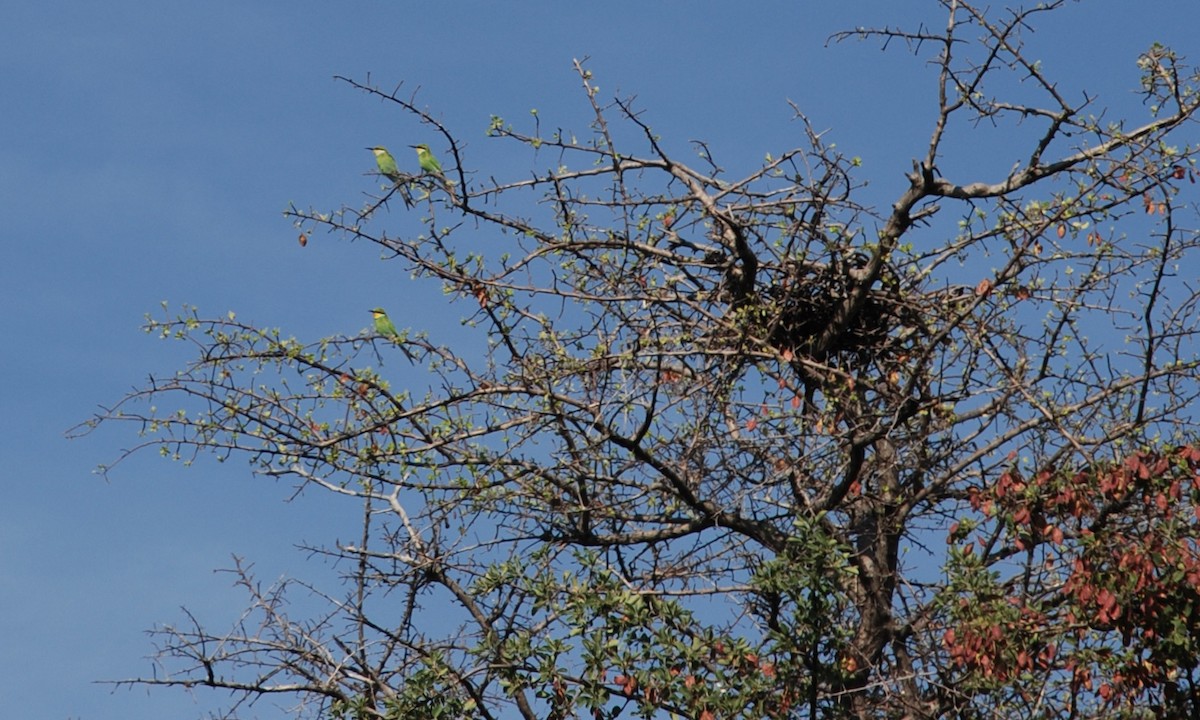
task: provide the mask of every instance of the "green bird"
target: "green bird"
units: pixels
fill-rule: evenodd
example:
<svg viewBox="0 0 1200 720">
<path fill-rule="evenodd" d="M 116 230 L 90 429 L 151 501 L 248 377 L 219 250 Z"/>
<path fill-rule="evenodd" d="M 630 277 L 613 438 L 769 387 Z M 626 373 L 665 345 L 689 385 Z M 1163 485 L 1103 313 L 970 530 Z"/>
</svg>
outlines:
<svg viewBox="0 0 1200 720">
<path fill-rule="evenodd" d="M 374 153 L 379 172 L 393 181 L 398 181 L 401 177 L 396 163 L 393 157 L 385 147 L 380 146 L 366 148 Z"/>
<path fill-rule="evenodd" d="M 444 180 L 445 179 L 442 167 L 440 163 L 430 150 L 427 144 L 409 146 L 416 150 L 419 164 L 422 170 L 428 173 L 433 174 Z"/>
<path fill-rule="evenodd" d="M 397 343 L 402 339 L 396 327 L 383 309 L 378 307 L 371 310 L 374 320 L 374 326 L 377 333 Z"/>
<path fill-rule="evenodd" d="M 424 172 L 436 176 L 442 183 L 453 201 L 457 200 L 454 188 L 454 183 L 446 178 L 441 165 L 437 158 L 433 155 L 427 144 L 409 146 L 416 150 L 419 165 Z"/>
</svg>

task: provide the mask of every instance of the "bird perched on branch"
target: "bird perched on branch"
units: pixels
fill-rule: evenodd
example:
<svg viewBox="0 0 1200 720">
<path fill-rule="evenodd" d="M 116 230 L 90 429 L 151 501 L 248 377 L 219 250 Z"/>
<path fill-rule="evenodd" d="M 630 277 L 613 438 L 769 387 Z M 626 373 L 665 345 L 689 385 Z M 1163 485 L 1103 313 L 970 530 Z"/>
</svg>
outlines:
<svg viewBox="0 0 1200 720">
<path fill-rule="evenodd" d="M 428 145 L 423 143 L 411 146 L 417 152 L 418 163 L 423 172 L 436 176 L 440 180 L 441 180 L 452 199 L 456 199 L 453 183 L 446 178 L 441 165 L 437 158 L 433 155 Z"/>
<path fill-rule="evenodd" d="M 366 148 L 374 153 L 379 172 L 394 182 L 398 182 L 401 176 L 396 163 L 393 157 L 385 147 L 381 146 Z"/>
<path fill-rule="evenodd" d="M 422 170 L 428 173 L 433 174 L 444 180 L 444 175 L 442 167 L 440 163 L 430 150 L 427 144 L 409 146 L 416 150 L 419 164 Z"/>
<path fill-rule="evenodd" d="M 377 333 L 399 344 L 401 337 L 396 327 L 383 309 L 378 307 L 371 310 L 374 320 L 374 326 Z"/>
</svg>

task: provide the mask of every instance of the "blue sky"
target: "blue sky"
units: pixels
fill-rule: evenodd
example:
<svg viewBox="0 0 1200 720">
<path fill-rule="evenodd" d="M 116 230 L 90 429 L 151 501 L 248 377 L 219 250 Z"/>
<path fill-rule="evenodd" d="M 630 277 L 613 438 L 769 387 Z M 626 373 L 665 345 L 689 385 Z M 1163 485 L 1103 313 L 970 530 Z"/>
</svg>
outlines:
<svg viewBox="0 0 1200 720">
<path fill-rule="evenodd" d="M 289 202 L 326 209 L 358 204 L 374 186 L 369 144 L 400 146 L 431 139 L 397 111 L 331 79 L 335 73 L 413 91 L 463 139 L 476 166 L 503 172 L 484 133 L 491 114 L 525 122 L 534 107 L 546 125 L 584 130 L 589 116 L 570 62 L 586 55 L 603 93 L 636 94 L 650 124 L 676 146 L 702 138 L 734 174 L 802 141 L 786 101 L 794 100 L 844 153 L 863 157 L 870 201 L 885 207 L 902 189 L 910 158 L 923 154 L 933 110 L 934 77 L 921 59 L 856 41 L 825 47 L 830 33 L 858 25 L 944 23 L 933 2 L 878 0 L 854 2 L 668 3 L 456 2 L 417 4 L 282 2 L 11 3 L 0 11 L 0 200 L 5 236 L 0 246 L 0 365 L 7 380 L 0 417 L 0 638 L 0 702 L 25 717 L 98 720 L 200 717 L 217 696 L 109 688 L 92 681 L 152 674 L 147 627 L 181 620 L 180 605 L 221 627 L 235 620 L 243 601 L 222 569 L 236 553 L 255 563 L 262 579 L 329 573 L 294 545 L 331 541 L 354 530 L 353 519 L 309 496 L 288 503 L 291 487 L 250 475 L 245 463 L 203 461 L 188 469 L 145 452 L 120 465 L 107 482 L 91 471 L 137 441 L 131 427 L 107 427 L 82 440 L 65 441 L 64 431 L 155 373 L 171 372 L 189 357 L 182 344 L 161 342 L 138 331 L 144 315 L 165 302 L 196 304 L 206 315 L 226 312 L 307 340 L 366 329 L 374 305 L 421 310 L 392 314 L 400 325 L 455 324 L 461 312 L 445 306 L 436 288 L 419 289 L 369 247 L 319 235 L 303 249 L 282 212 Z M 1051 18 L 1030 43 L 1064 87 L 1089 89 L 1121 114 L 1139 112 L 1134 57 L 1156 39 L 1199 61 L 1200 6 L 1193 0 L 1101 0 L 1071 6 Z M 993 181 L 1024 153 L 961 134 L 950 145 L 971 150 L 940 165 L 948 176 L 975 171 Z M 248 718 L 282 716 L 265 702 L 245 713 Z"/>
</svg>

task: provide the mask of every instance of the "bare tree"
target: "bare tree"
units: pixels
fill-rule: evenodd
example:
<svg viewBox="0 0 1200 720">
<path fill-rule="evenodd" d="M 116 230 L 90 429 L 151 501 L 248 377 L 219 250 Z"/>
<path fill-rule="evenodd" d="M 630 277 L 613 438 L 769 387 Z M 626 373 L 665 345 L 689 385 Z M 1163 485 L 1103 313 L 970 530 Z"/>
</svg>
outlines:
<svg viewBox="0 0 1200 720">
<path fill-rule="evenodd" d="M 182 458 L 203 452 L 250 458 L 259 472 L 363 505 L 357 540 L 324 550 L 342 561 L 347 586 L 321 590 L 329 612 L 300 621 L 289 616 L 286 586 L 265 589 L 239 567 L 253 607 L 228 634 L 193 623 L 160 629 L 163 676 L 130 682 L 234 689 L 241 703 L 274 692 L 296 696 L 301 715 L 362 718 L 834 718 L 1197 716 L 1200 447 L 1196 442 L 1197 304 L 1193 148 L 1172 144 L 1200 107 L 1195 76 L 1169 48 L 1154 46 L 1139 58 L 1146 118 L 1109 120 L 1088 95 L 1066 90 L 1024 52 L 1023 39 L 1040 15 L 1063 3 L 988 13 L 975 3 L 944 0 L 945 28 L 857 30 L 834 38 L 863 37 L 934 59 L 938 106 L 929 140 L 907 171 L 908 187 L 882 211 L 862 203 L 857 162 L 838 153 L 796 107 L 804 141 L 742 178 L 727 178 L 705 144 L 687 164 L 670 152 L 630 100 L 601 98 L 584 63 L 575 65 L 592 116 L 587 134 L 518 127 L 494 117 L 489 134 L 555 167 L 502 178 L 475 167 L 458 137 L 410 95 L 344 80 L 425 123 L 441 139 L 446 176 L 402 176 L 364 207 L 289 212 L 306 235 L 325 230 L 379 245 L 402 276 L 443 284 L 487 346 L 441 347 L 418 332 L 299 341 L 228 318 L 181 317 L 152 322 L 154 330 L 197 343 L 197 361 L 98 416 L 141 423 L 149 444 Z M 947 134 L 983 124 L 1021 124 L 1031 140 L 1004 177 L 945 177 L 937 169 Z M 399 362 L 427 370 L 428 388 L 399 388 L 387 373 Z M 991 94 L 1007 78 L 1023 81 L 1020 102 Z M 151 401 L 186 410 L 162 416 L 145 409 Z"/>
</svg>

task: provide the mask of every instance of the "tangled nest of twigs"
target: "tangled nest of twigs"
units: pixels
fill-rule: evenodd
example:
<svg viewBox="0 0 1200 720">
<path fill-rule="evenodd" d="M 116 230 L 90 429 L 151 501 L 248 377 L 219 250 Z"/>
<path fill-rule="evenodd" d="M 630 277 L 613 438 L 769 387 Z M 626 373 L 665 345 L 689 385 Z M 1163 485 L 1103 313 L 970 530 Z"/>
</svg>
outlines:
<svg viewBox="0 0 1200 720">
<path fill-rule="evenodd" d="M 747 322 L 753 323 L 756 337 L 765 337 L 773 347 L 825 363 L 841 359 L 880 363 L 910 354 L 912 349 L 931 334 L 930 320 L 936 316 L 937 306 L 946 300 L 939 294 L 928 294 L 914 288 L 905 288 L 894 268 L 886 265 L 867 293 L 858 312 L 853 314 L 822 344 L 821 339 L 841 314 L 848 297 L 862 280 L 867 258 L 858 253 L 842 261 L 826 263 L 793 262 L 761 288 L 754 303 L 741 314 Z"/>
</svg>

